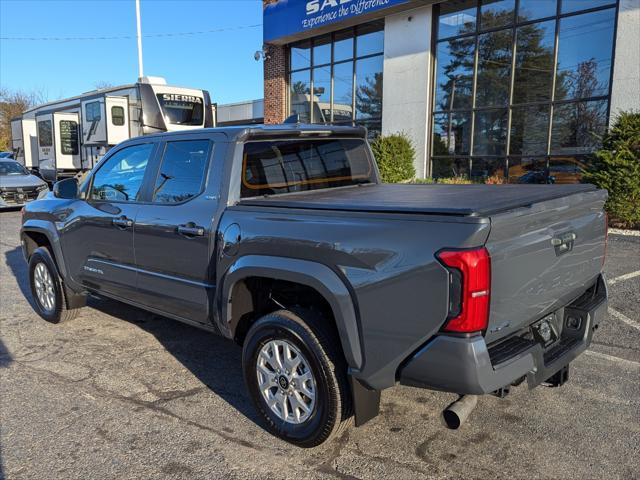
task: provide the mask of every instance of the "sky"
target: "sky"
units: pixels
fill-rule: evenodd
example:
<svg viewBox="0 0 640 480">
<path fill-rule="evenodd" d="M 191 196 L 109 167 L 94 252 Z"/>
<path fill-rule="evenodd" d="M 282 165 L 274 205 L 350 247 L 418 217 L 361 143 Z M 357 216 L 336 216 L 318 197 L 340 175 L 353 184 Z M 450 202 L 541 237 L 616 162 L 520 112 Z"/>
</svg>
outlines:
<svg viewBox="0 0 640 480">
<path fill-rule="evenodd" d="M 0 0 L 0 86 L 11 90 L 36 91 L 49 100 L 73 96 L 93 89 L 100 83 L 119 85 L 135 82 L 138 76 L 135 11 L 135 0 Z M 224 103 L 263 98 L 262 61 L 255 61 L 254 53 L 262 47 L 262 0 L 141 0 L 144 71 L 145 75 L 162 76 L 171 85 L 205 89 L 209 91 L 213 102 Z M 211 31 L 225 31 L 168 36 L 153 35 Z M 91 40 L 87 38 L 130 36 L 130 38 Z M 69 37 L 74 38 L 69 40 L 52 40 Z M 27 40 L 23 37 L 38 38 L 38 40 Z"/>
</svg>

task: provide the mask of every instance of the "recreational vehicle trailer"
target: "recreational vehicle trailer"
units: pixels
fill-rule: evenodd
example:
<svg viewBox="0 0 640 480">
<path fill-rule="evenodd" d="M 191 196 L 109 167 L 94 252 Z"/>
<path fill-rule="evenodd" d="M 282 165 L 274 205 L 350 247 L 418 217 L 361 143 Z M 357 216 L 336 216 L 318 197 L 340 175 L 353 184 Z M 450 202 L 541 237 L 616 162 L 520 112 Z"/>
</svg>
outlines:
<svg viewBox="0 0 640 480">
<path fill-rule="evenodd" d="M 204 90 L 170 86 L 160 77 L 144 77 L 134 84 L 91 91 L 78 96 L 41 105 L 24 112 L 22 116 L 12 120 L 12 146 L 15 158 L 50 183 L 61 177 L 72 176 L 92 168 L 112 146 L 132 137 L 161 132 L 186 130 L 213 126 L 213 116 L 209 94 Z"/>
</svg>

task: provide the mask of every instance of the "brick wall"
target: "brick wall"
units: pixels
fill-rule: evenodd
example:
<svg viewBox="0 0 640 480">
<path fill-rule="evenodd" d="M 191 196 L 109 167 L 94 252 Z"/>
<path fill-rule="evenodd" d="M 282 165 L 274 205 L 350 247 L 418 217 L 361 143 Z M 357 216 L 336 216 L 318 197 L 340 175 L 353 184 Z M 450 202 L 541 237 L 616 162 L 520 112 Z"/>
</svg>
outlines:
<svg viewBox="0 0 640 480">
<path fill-rule="evenodd" d="M 282 123 L 287 116 L 287 108 L 286 55 L 286 48 L 282 46 L 272 45 L 267 44 L 267 57 L 264 61 L 264 124 Z M 279 0 L 263 0 L 263 5 L 274 3 Z"/>
<path fill-rule="evenodd" d="M 267 45 L 267 57 L 264 61 L 264 120 L 265 124 L 281 123 L 285 120 L 287 112 L 287 100 L 286 95 L 287 91 L 286 72 L 286 48 L 283 46 L 271 45 Z"/>
</svg>

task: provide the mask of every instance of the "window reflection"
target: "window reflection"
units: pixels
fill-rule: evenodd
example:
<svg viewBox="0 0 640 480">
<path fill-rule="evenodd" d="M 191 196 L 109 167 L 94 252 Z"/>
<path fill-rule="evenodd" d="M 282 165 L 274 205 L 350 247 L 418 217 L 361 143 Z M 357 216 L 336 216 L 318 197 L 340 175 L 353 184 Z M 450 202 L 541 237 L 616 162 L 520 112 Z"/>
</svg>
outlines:
<svg viewBox="0 0 640 480">
<path fill-rule="evenodd" d="M 478 42 L 478 58 L 476 100 L 476 106 L 499 106 L 506 105 L 509 100 L 511 65 L 512 30 L 508 29 L 480 35 Z"/>
<path fill-rule="evenodd" d="M 334 65 L 334 83 L 333 116 L 333 121 L 338 122 L 351 121 L 353 117 L 352 103 L 353 99 L 353 62 L 347 62 Z"/>
<path fill-rule="evenodd" d="M 553 179 L 548 176 L 547 162 L 545 157 L 517 157 L 515 158 L 509 158 L 508 177 L 509 183 L 530 184 L 542 184 L 553 183 Z"/>
<path fill-rule="evenodd" d="M 474 0 L 466 1 L 452 1 L 441 4 L 441 7 L 438 25 L 438 38 L 445 38 L 475 31 L 477 10 L 476 3 Z"/>
<path fill-rule="evenodd" d="M 584 157 L 552 157 L 549 162 L 549 177 L 555 184 L 564 184 L 580 182 L 583 173 L 587 166 L 587 159 Z"/>
<path fill-rule="evenodd" d="M 441 158 L 435 157 L 432 161 L 432 178 L 445 178 L 461 176 L 469 176 L 469 158 Z"/>
<path fill-rule="evenodd" d="M 478 111 L 475 115 L 474 140 L 474 154 L 479 155 L 504 155 L 506 145 L 507 109 L 500 109 L 498 110 Z"/>
<path fill-rule="evenodd" d="M 615 14 L 614 8 L 581 15 L 573 16 L 561 19 L 560 24 L 555 99 L 559 100 L 573 98 L 585 98 L 608 95 Z"/>
<path fill-rule="evenodd" d="M 290 48 L 290 70 L 296 70 L 304 68 L 309 68 L 311 61 L 311 45 L 309 41 L 305 41 L 298 44 Z"/>
<path fill-rule="evenodd" d="M 379 134 L 381 127 L 382 103 L 384 22 L 374 22 L 369 24 L 359 26 L 290 45 L 289 103 L 291 114 L 298 114 L 300 122 L 327 123 L 346 125 L 358 124 L 367 126 L 371 135 Z M 357 109 L 354 113 L 354 102 Z"/>
<path fill-rule="evenodd" d="M 310 70 L 304 70 L 306 71 L 292 72 L 290 79 L 290 92 L 291 114 L 298 114 L 300 122 L 310 122 Z"/>
<path fill-rule="evenodd" d="M 473 158 L 470 165 L 472 166 L 470 174 L 471 179 L 480 182 L 485 182 L 490 177 L 496 177 L 503 178 L 505 169 L 505 160 L 502 158 Z"/>
<path fill-rule="evenodd" d="M 513 103 L 528 103 L 536 101 L 549 100 L 551 96 L 553 73 L 555 30 L 555 20 L 527 25 L 518 28 L 516 32 L 516 52 Z"/>
<path fill-rule="evenodd" d="M 602 137 L 607 127 L 607 114 L 608 100 L 581 102 L 558 105 L 554 106 L 551 142 L 551 153 L 580 152 L 590 152 L 600 147 Z"/>
<path fill-rule="evenodd" d="M 437 74 L 436 109 L 441 110 L 471 108 L 473 85 L 473 71 L 475 48 L 475 37 L 466 37 L 459 39 L 447 41 L 439 44 L 437 52 Z"/>
<path fill-rule="evenodd" d="M 557 9 L 557 0 L 519 0 L 518 11 L 518 21 L 522 22 L 532 20 L 555 16 Z"/>
<path fill-rule="evenodd" d="M 355 91 L 356 107 L 356 119 L 362 119 L 377 117 L 381 117 L 382 109 L 383 62 L 382 56 L 378 56 L 356 61 L 356 87 Z"/>
<path fill-rule="evenodd" d="M 513 108 L 512 112 L 511 127 L 510 153 L 526 155 L 546 154 L 547 150 L 547 144 L 550 106 L 547 104 Z"/>
<path fill-rule="evenodd" d="M 310 120 L 314 123 L 329 123 L 331 119 L 330 92 L 331 94 L 331 71 L 330 66 L 326 66 L 313 69 L 313 101 L 314 105 L 313 110 L 313 118 Z"/>
<path fill-rule="evenodd" d="M 561 13 L 567 13 L 599 7 L 608 5 L 615 4 L 615 0 L 561 0 Z"/>
<path fill-rule="evenodd" d="M 515 0 L 483 0 L 481 4 L 480 17 L 480 26 L 482 30 L 509 25 L 513 23 L 515 4 Z"/>
</svg>

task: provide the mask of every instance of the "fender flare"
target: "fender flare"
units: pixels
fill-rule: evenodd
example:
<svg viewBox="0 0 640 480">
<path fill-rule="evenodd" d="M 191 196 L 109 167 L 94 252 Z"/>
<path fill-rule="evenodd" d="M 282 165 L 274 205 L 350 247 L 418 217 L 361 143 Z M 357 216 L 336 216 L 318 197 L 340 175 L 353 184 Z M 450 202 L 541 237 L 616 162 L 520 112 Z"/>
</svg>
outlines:
<svg viewBox="0 0 640 480">
<path fill-rule="evenodd" d="M 47 221 L 35 219 L 30 219 L 25 222 L 21 228 L 20 233 L 22 244 L 23 254 L 27 263 L 28 261 L 27 252 L 23 237 L 27 235 L 30 232 L 42 234 L 46 236 L 53 251 L 53 255 L 61 277 L 66 281 L 69 281 L 68 271 L 66 267 L 58 233 L 52 223 Z"/>
<path fill-rule="evenodd" d="M 262 277 L 293 282 L 305 285 L 318 291 L 328 302 L 332 310 L 340 338 L 345 358 L 352 371 L 361 369 L 364 363 L 355 308 L 348 288 L 335 272 L 325 265 L 311 261 L 289 258 L 258 255 L 248 255 L 240 258 L 230 266 L 222 279 L 221 300 L 221 320 L 233 336 L 235 332 L 235 325 L 231 325 L 232 318 L 231 303 L 231 293 L 238 282 L 249 277 Z"/>
</svg>

